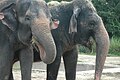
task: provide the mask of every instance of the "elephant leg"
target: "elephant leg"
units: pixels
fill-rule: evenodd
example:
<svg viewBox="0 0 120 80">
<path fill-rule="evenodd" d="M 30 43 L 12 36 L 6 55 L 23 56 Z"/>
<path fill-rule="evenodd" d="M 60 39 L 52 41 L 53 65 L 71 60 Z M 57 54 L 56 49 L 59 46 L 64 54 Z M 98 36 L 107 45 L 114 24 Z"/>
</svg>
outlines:
<svg viewBox="0 0 120 80">
<path fill-rule="evenodd" d="M 76 48 L 70 51 L 66 51 L 68 52 L 64 53 L 63 57 L 65 69 L 66 80 L 77 80 L 75 79 L 76 77 L 76 72 L 77 60 L 78 56 L 77 49 Z"/>
<path fill-rule="evenodd" d="M 26 48 L 25 48 L 20 51 L 19 59 L 20 61 L 21 72 L 22 80 L 31 80 L 31 72 L 32 68 L 33 56 L 33 51 L 31 46 Z"/>
<path fill-rule="evenodd" d="M 19 60 L 18 55 L 19 57 L 19 51 L 15 53 L 13 54 L 15 54 L 14 57 L 13 61 L 12 62 L 11 73 L 10 71 L 9 79 L 7 80 L 14 80 L 14 79 L 13 75 L 12 70 L 14 63 L 18 61 Z M 16 54 L 17 54 L 17 55 L 16 56 Z"/>
<path fill-rule="evenodd" d="M 7 80 L 14 80 L 12 71 L 12 67 L 11 66 L 11 71 L 9 77 L 9 79 Z"/>
<path fill-rule="evenodd" d="M 61 54 L 57 53 L 55 61 L 52 63 L 47 65 L 47 79 L 45 80 L 56 80 L 57 78 L 59 68 L 61 61 Z"/>
<path fill-rule="evenodd" d="M 12 52 L 10 51 L 12 50 L 4 49 L 0 49 L 0 80 L 8 80 L 9 79 L 10 71 L 12 63 L 14 53 Z"/>
</svg>

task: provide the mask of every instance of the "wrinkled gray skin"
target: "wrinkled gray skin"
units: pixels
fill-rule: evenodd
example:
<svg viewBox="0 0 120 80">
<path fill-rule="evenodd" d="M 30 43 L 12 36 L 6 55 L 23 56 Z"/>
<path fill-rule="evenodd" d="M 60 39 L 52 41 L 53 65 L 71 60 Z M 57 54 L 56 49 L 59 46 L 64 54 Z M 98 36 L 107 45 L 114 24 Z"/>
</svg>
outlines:
<svg viewBox="0 0 120 80">
<path fill-rule="evenodd" d="M 48 64 L 52 63 L 54 60 L 56 56 L 56 47 L 53 38 L 51 34 L 51 16 L 45 1 L 41 0 L 19 0 L 11 1 L 9 0 L 7 3 L 4 0 L 0 1 L 0 3 L 4 4 L 4 6 L 0 4 L 0 13 L 3 13 L 1 14 L 0 15 L 0 80 L 12 80 L 12 68 L 14 56 L 17 55 L 20 61 L 21 71 L 22 76 L 22 80 L 31 80 L 31 72 L 33 57 L 32 37 L 36 40 L 37 43 L 36 43 L 40 51 L 40 56 L 43 61 L 44 62 Z M 3 16 L 3 20 L 2 18 Z"/>
<path fill-rule="evenodd" d="M 47 80 L 56 80 L 57 78 L 58 71 L 60 64 L 61 60 L 61 56 L 63 56 L 64 66 L 65 64 L 65 70 L 66 80 L 75 80 L 76 72 L 77 59 L 78 55 L 76 45 L 79 44 L 86 45 L 89 41 L 90 36 L 91 38 L 92 36 L 96 43 L 96 60 L 95 75 L 94 80 L 100 80 L 104 64 L 108 52 L 109 46 L 109 39 L 108 34 L 106 30 L 102 20 L 100 16 L 97 14 L 96 10 L 90 0 L 74 0 L 68 3 L 64 3 L 57 6 L 50 7 L 51 15 L 52 13 L 53 18 L 60 20 L 60 22 L 59 26 L 56 30 L 52 30 L 52 34 L 54 38 L 57 49 L 57 55 L 55 60 L 52 64 L 48 64 L 47 67 Z"/>
</svg>

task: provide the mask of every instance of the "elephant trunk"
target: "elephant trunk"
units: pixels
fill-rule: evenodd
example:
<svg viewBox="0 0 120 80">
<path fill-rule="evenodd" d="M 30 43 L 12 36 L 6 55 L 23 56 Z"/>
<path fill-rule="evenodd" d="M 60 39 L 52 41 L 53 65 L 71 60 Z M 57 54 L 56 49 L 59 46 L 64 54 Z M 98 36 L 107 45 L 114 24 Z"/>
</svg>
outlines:
<svg viewBox="0 0 120 80">
<path fill-rule="evenodd" d="M 96 30 L 95 28 L 95 34 L 96 48 L 96 61 L 95 74 L 95 78 L 93 79 L 98 80 L 100 80 L 101 76 L 105 61 L 107 54 L 109 50 L 109 46 L 110 42 L 109 41 L 109 37 L 107 32 L 105 28 L 101 18 L 100 19 L 99 21 L 101 21 L 97 24 L 99 24 L 99 28 L 98 26 Z"/>
<path fill-rule="evenodd" d="M 46 25 L 48 24 L 38 22 L 37 25 L 35 23 L 34 27 L 31 28 L 33 36 L 37 42 L 37 46 L 38 46 L 40 52 L 40 56 L 42 61 L 47 64 L 49 64 L 53 62 L 56 56 L 56 48 L 52 35 L 50 31 L 49 25 Z"/>
</svg>

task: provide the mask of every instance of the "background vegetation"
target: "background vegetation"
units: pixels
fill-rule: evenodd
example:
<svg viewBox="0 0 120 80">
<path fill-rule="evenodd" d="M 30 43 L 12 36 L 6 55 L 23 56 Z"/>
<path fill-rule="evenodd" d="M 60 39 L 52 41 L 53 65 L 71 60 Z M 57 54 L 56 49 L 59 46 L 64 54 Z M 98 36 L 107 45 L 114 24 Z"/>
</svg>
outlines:
<svg viewBox="0 0 120 80">
<path fill-rule="evenodd" d="M 103 21 L 106 27 L 107 31 L 111 34 L 110 37 L 114 35 L 115 36 L 116 36 L 120 37 L 120 0 L 92 0 L 93 3 L 98 12 L 98 13 L 103 19 Z"/>
<path fill-rule="evenodd" d="M 94 5 L 97 10 L 98 14 L 102 17 L 103 21 L 108 32 L 110 37 L 110 44 L 111 42 L 110 48 L 109 55 L 115 55 L 120 56 L 120 0 L 92 0 L 92 1 Z M 79 48 L 80 50 L 81 51 L 85 53 L 91 53 L 93 54 L 95 51 L 95 45 L 93 45 L 93 49 L 92 52 L 91 52 L 87 49 L 84 47 L 79 46 L 81 47 Z M 47 2 L 52 0 L 46 0 Z M 55 0 L 58 1 L 63 1 L 61 0 Z M 68 1 L 72 1 L 70 0 L 65 0 Z"/>
</svg>

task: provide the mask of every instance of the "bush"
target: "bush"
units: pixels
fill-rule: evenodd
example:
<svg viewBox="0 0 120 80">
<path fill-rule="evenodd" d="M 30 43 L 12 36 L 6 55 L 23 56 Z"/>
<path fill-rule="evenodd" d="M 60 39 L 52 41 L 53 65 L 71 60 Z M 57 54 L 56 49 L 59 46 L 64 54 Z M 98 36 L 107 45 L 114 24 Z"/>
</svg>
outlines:
<svg viewBox="0 0 120 80">
<path fill-rule="evenodd" d="M 79 52 L 82 53 L 88 54 L 92 54 L 92 51 L 85 47 L 81 45 L 78 45 L 79 48 L 78 49 Z"/>
<path fill-rule="evenodd" d="M 115 56 L 120 56 L 120 38 L 117 37 L 113 37 L 110 41 L 110 45 L 109 54 Z"/>
<path fill-rule="evenodd" d="M 120 8 L 119 10 L 120 6 L 120 0 L 92 0 L 92 1 L 94 5 L 97 10 L 98 13 L 102 18 L 108 32 L 111 33 L 112 33 L 112 35 L 120 37 Z"/>
</svg>

